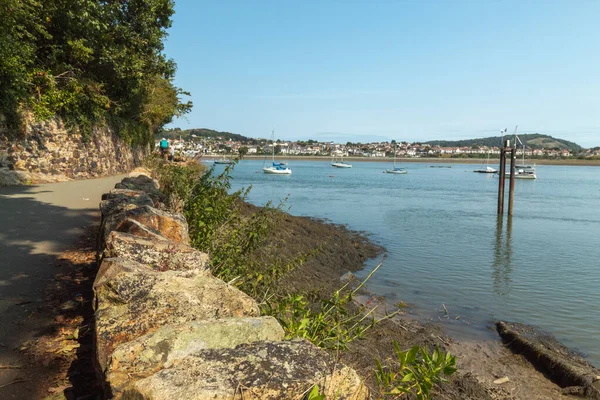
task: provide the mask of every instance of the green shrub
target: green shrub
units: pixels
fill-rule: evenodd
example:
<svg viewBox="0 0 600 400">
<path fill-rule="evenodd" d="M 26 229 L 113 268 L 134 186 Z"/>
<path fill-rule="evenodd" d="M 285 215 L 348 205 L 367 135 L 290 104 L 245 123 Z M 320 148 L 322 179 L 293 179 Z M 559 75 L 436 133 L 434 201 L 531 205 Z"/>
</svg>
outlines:
<svg viewBox="0 0 600 400">
<path fill-rule="evenodd" d="M 449 353 L 445 353 L 436 347 L 431 355 L 426 349 L 415 346 L 406 351 L 402 351 L 395 340 L 393 343 L 395 349 L 398 365 L 392 368 L 384 368 L 379 360 L 376 360 L 377 368 L 375 372 L 375 378 L 381 390 L 380 397 L 384 395 L 392 395 L 396 398 L 400 398 L 405 394 L 412 393 L 416 396 L 418 400 L 428 400 L 435 384 L 446 381 L 445 376 L 449 376 L 455 372 L 456 358 Z"/>
</svg>

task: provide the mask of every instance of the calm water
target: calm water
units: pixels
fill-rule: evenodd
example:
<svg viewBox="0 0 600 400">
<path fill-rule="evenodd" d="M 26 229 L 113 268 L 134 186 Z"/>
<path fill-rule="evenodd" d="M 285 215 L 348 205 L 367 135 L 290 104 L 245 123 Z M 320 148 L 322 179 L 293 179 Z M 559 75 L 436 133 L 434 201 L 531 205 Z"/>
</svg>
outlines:
<svg viewBox="0 0 600 400">
<path fill-rule="evenodd" d="M 320 217 L 370 233 L 373 240 L 387 248 L 389 257 L 369 285 L 370 290 L 394 302 L 401 300 L 415 305 L 415 312 L 422 319 L 443 319 L 442 303 L 450 312 L 449 329 L 468 335 L 491 335 L 490 322 L 499 319 L 528 323 L 553 333 L 566 344 L 587 354 L 591 363 L 600 364 L 600 167 L 538 166 L 538 181 L 516 181 L 515 210 L 512 220 L 498 220 L 496 214 L 497 178 L 472 172 L 478 165 L 454 165 L 450 168 L 430 168 L 429 164 L 407 164 L 408 175 L 395 175 L 382 173 L 391 163 L 354 162 L 352 169 L 334 169 L 325 161 L 291 161 L 292 176 L 266 176 L 260 169 L 263 161 L 242 161 L 234 173 L 236 187 L 253 185 L 249 201 L 259 204 L 288 197 L 291 214 Z"/>
</svg>

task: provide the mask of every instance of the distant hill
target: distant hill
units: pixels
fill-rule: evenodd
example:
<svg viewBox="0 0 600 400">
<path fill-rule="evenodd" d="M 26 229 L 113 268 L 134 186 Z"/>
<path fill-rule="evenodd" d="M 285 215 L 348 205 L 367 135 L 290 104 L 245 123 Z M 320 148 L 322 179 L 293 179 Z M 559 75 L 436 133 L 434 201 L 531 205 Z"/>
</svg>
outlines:
<svg viewBox="0 0 600 400">
<path fill-rule="evenodd" d="M 162 138 L 175 139 L 181 138 L 185 140 L 189 140 L 193 138 L 192 134 L 201 138 L 215 138 L 219 137 L 228 140 L 232 140 L 244 143 L 256 143 L 256 139 L 246 137 L 238 134 L 227 132 L 223 132 L 202 128 L 182 130 L 178 128 L 163 131 L 155 134 L 155 139 L 157 140 Z"/>
<path fill-rule="evenodd" d="M 535 133 L 536 134 L 520 134 L 518 135 L 522 142 L 534 149 L 551 149 L 555 148 L 562 149 L 567 149 L 575 152 L 579 151 L 583 148 L 576 143 L 561 139 L 560 139 L 547 135 Z M 438 140 L 425 142 L 425 144 L 433 145 L 438 145 L 443 147 L 486 146 L 490 147 L 497 146 L 501 146 L 502 142 L 502 136 L 497 136 L 495 137 L 491 137 L 454 141 Z M 503 138 L 513 140 L 513 135 L 507 135 Z"/>
</svg>

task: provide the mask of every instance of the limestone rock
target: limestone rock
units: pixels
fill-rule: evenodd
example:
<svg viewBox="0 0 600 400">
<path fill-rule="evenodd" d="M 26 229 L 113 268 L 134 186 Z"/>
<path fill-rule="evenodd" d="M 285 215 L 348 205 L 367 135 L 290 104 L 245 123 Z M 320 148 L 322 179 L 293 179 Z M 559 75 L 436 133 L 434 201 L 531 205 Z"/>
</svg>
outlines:
<svg viewBox="0 0 600 400">
<path fill-rule="evenodd" d="M 152 196 L 162 197 L 162 194 L 159 190 L 159 185 L 157 181 L 144 174 L 142 174 L 132 177 L 128 177 L 124 178 L 121 182 L 115 185 L 115 189 L 126 189 L 137 190 L 142 191 Z"/>
<path fill-rule="evenodd" d="M 260 400 L 267 399 L 299 399 L 316 384 L 325 389 L 327 398 L 346 399 L 366 399 L 369 393 L 355 371 L 341 364 L 336 364 L 328 354 L 310 343 L 303 341 L 261 342 L 238 346 L 234 349 L 221 349 L 203 350 L 176 361 L 172 367 L 164 369 L 148 377 L 133 383 L 123 394 L 122 399 L 135 400 L 149 399 L 156 400 L 176 399 L 197 400 L 213 399 L 220 400 L 239 398 Z"/>
<path fill-rule="evenodd" d="M 152 174 L 152 172 L 150 169 L 143 167 L 138 167 L 136 168 L 128 174 L 128 177 L 136 177 L 142 175 L 144 175 L 151 178 Z"/>
<path fill-rule="evenodd" d="M 116 346 L 151 332 L 167 324 L 206 319 L 249 316 L 259 316 L 259 308 L 255 301 L 244 293 L 207 273 L 198 271 L 177 271 L 155 272 L 134 261 L 116 258 L 106 258 L 102 262 L 94 283 L 96 318 L 96 334 L 98 365 L 104 370 L 109 356 Z"/>
<path fill-rule="evenodd" d="M 158 232 L 167 238 L 176 242 L 181 242 L 189 245 L 188 225 L 183 215 L 170 213 L 148 206 L 143 206 L 123 211 L 119 213 L 114 213 L 107 216 L 102 223 L 100 234 L 100 250 L 103 249 L 107 237 L 113 230 L 121 230 L 121 225 L 128 219 L 135 220 L 144 225 Z"/>
<path fill-rule="evenodd" d="M 204 271 L 208 269 L 208 255 L 197 250 L 189 246 L 171 241 L 158 235 L 151 237 L 142 237 L 120 232 L 114 231 L 109 234 L 107 239 L 103 257 L 107 258 L 111 258 L 117 257 L 138 262 L 156 271 L 178 270 L 180 271 L 197 269 Z"/>
<path fill-rule="evenodd" d="M 143 206 L 153 206 L 153 201 L 146 193 L 139 191 L 117 189 L 110 192 L 110 193 L 103 195 L 100 205 L 101 214 L 103 219 L 110 215 L 110 214 L 122 212 L 127 210 Z"/>
<path fill-rule="evenodd" d="M 152 239 L 163 240 L 170 240 L 163 236 L 157 231 L 138 222 L 138 221 L 129 218 L 122 222 L 119 226 L 118 232 L 128 233 L 135 236 Z"/>
<path fill-rule="evenodd" d="M 181 324 L 168 325 L 160 328 L 154 332 L 143 336 L 135 340 L 119 345 L 111 355 L 106 372 L 106 379 L 114 396 L 121 392 L 121 388 L 134 376 L 139 378 L 148 376 L 164 367 L 168 367 L 178 360 L 196 352 L 207 349 L 226 348 L 233 348 L 237 345 L 259 341 L 281 341 L 284 337 L 284 331 L 276 320 L 271 317 L 263 317 L 257 318 L 248 317 L 244 318 L 229 318 L 217 320 L 194 321 Z"/>
</svg>

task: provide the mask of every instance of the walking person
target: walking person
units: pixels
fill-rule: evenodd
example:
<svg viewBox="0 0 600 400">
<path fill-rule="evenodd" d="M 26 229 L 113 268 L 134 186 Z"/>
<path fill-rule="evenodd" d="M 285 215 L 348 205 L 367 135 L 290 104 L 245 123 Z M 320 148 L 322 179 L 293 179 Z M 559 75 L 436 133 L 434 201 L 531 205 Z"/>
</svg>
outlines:
<svg viewBox="0 0 600 400">
<path fill-rule="evenodd" d="M 160 153 L 162 158 L 166 160 L 167 160 L 168 153 L 169 149 L 169 143 L 167 139 L 166 138 L 162 138 L 159 145 L 160 149 Z"/>
</svg>

